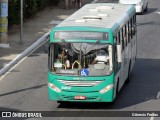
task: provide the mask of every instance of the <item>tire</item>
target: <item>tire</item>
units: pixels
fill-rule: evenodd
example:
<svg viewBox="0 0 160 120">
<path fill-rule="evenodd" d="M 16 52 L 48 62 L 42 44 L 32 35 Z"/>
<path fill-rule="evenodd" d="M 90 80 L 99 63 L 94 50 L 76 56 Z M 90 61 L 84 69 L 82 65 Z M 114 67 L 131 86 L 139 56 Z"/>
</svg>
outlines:
<svg viewBox="0 0 160 120">
<path fill-rule="evenodd" d="M 149 11 L 148 10 L 148 2 L 144 11 L 145 12 Z"/>
<path fill-rule="evenodd" d="M 114 105 L 119 92 L 118 90 L 119 88 L 119 80 L 118 78 L 116 89 L 116 96 L 112 102 L 109 102 L 110 105 Z"/>
<path fill-rule="evenodd" d="M 144 13 L 144 9 L 142 7 L 142 11 L 140 13 L 142 16 Z"/>
<path fill-rule="evenodd" d="M 118 78 L 116 89 L 116 98 L 119 92 L 119 80 Z"/>
<path fill-rule="evenodd" d="M 127 77 L 126 82 L 128 85 L 129 81 L 130 83 L 131 77 L 130 65 L 129 66 L 128 77 Z"/>
</svg>

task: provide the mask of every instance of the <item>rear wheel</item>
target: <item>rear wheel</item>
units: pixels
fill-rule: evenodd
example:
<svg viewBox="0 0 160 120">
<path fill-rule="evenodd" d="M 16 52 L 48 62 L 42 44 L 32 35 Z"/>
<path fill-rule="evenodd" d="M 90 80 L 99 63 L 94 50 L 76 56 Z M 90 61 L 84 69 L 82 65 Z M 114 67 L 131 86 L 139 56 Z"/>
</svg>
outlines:
<svg viewBox="0 0 160 120">
<path fill-rule="evenodd" d="M 119 92 L 119 80 L 118 78 L 116 89 L 116 98 Z"/>
<path fill-rule="evenodd" d="M 147 12 L 148 10 L 148 2 L 144 11 Z"/>
<path fill-rule="evenodd" d="M 142 10 L 140 14 L 143 15 L 144 11 L 144 10 L 142 6 Z"/>
<path fill-rule="evenodd" d="M 130 81 L 131 79 L 131 74 L 130 65 L 128 71 L 128 76 L 126 80 L 127 85 Z"/>
</svg>

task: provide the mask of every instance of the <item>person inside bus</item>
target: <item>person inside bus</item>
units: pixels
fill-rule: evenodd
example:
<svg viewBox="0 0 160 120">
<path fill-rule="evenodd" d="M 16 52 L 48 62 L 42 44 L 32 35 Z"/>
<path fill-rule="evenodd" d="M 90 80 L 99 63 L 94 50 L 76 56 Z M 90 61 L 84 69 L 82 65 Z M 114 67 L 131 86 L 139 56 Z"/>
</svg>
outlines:
<svg viewBox="0 0 160 120">
<path fill-rule="evenodd" d="M 108 62 L 109 58 L 109 56 L 107 52 L 103 50 L 99 50 L 96 54 L 96 56 L 92 63 L 93 64 L 98 64 L 103 63 L 104 64 L 108 64 L 109 60 Z"/>
</svg>

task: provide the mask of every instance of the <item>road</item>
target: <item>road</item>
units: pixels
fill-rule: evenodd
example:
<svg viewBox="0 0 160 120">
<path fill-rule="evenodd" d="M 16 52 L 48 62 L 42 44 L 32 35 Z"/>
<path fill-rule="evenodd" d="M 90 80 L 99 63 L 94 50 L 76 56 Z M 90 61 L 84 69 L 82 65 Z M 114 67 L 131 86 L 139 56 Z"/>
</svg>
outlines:
<svg viewBox="0 0 160 120">
<path fill-rule="evenodd" d="M 59 111 L 63 110 L 68 111 L 82 111 L 78 113 L 83 115 L 85 110 L 92 110 L 101 111 L 99 110 L 107 111 L 111 110 L 116 111 L 160 111 L 160 101 L 158 93 L 160 92 L 160 47 L 160 32 L 160 14 L 156 13 L 160 10 L 160 0 L 150 0 L 148 12 L 143 15 L 137 15 L 138 39 L 137 55 L 137 59 L 136 63 L 132 72 L 132 78 L 130 83 L 124 86 L 119 95 L 114 105 L 89 103 L 82 104 L 73 103 L 75 104 L 60 104 L 54 101 L 49 101 L 47 97 L 47 54 L 43 53 L 41 49 L 29 56 L 6 76 L 2 79 L 0 79 L 0 111 L 9 111 L 13 110 L 20 111 Z M 160 118 L 143 117 L 143 118 L 136 117 L 128 118 L 105 118 L 92 118 L 92 120 L 98 120 L 96 119 L 105 120 L 140 120 L 159 120 Z M 78 120 L 83 118 L 71 117 L 73 118 L 57 118 L 59 117 L 53 119 L 62 120 Z M 90 119 L 89 117 L 84 119 Z"/>
</svg>

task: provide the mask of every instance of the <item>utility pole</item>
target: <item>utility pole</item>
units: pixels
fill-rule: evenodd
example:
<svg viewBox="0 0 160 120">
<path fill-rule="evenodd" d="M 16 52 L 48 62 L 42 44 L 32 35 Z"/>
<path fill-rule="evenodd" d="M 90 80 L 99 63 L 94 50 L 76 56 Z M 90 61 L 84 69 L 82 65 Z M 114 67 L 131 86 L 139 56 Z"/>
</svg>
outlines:
<svg viewBox="0 0 160 120">
<path fill-rule="evenodd" d="M 21 16 L 20 14 L 21 18 L 21 22 L 20 33 L 20 44 L 22 44 L 23 40 L 23 0 L 19 0 L 21 1 L 21 3 L 20 7 L 21 5 L 20 10 Z"/>
<path fill-rule="evenodd" d="M 8 40 L 8 0 L 0 0 L 0 47 L 9 47 Z"/>
</svg>

